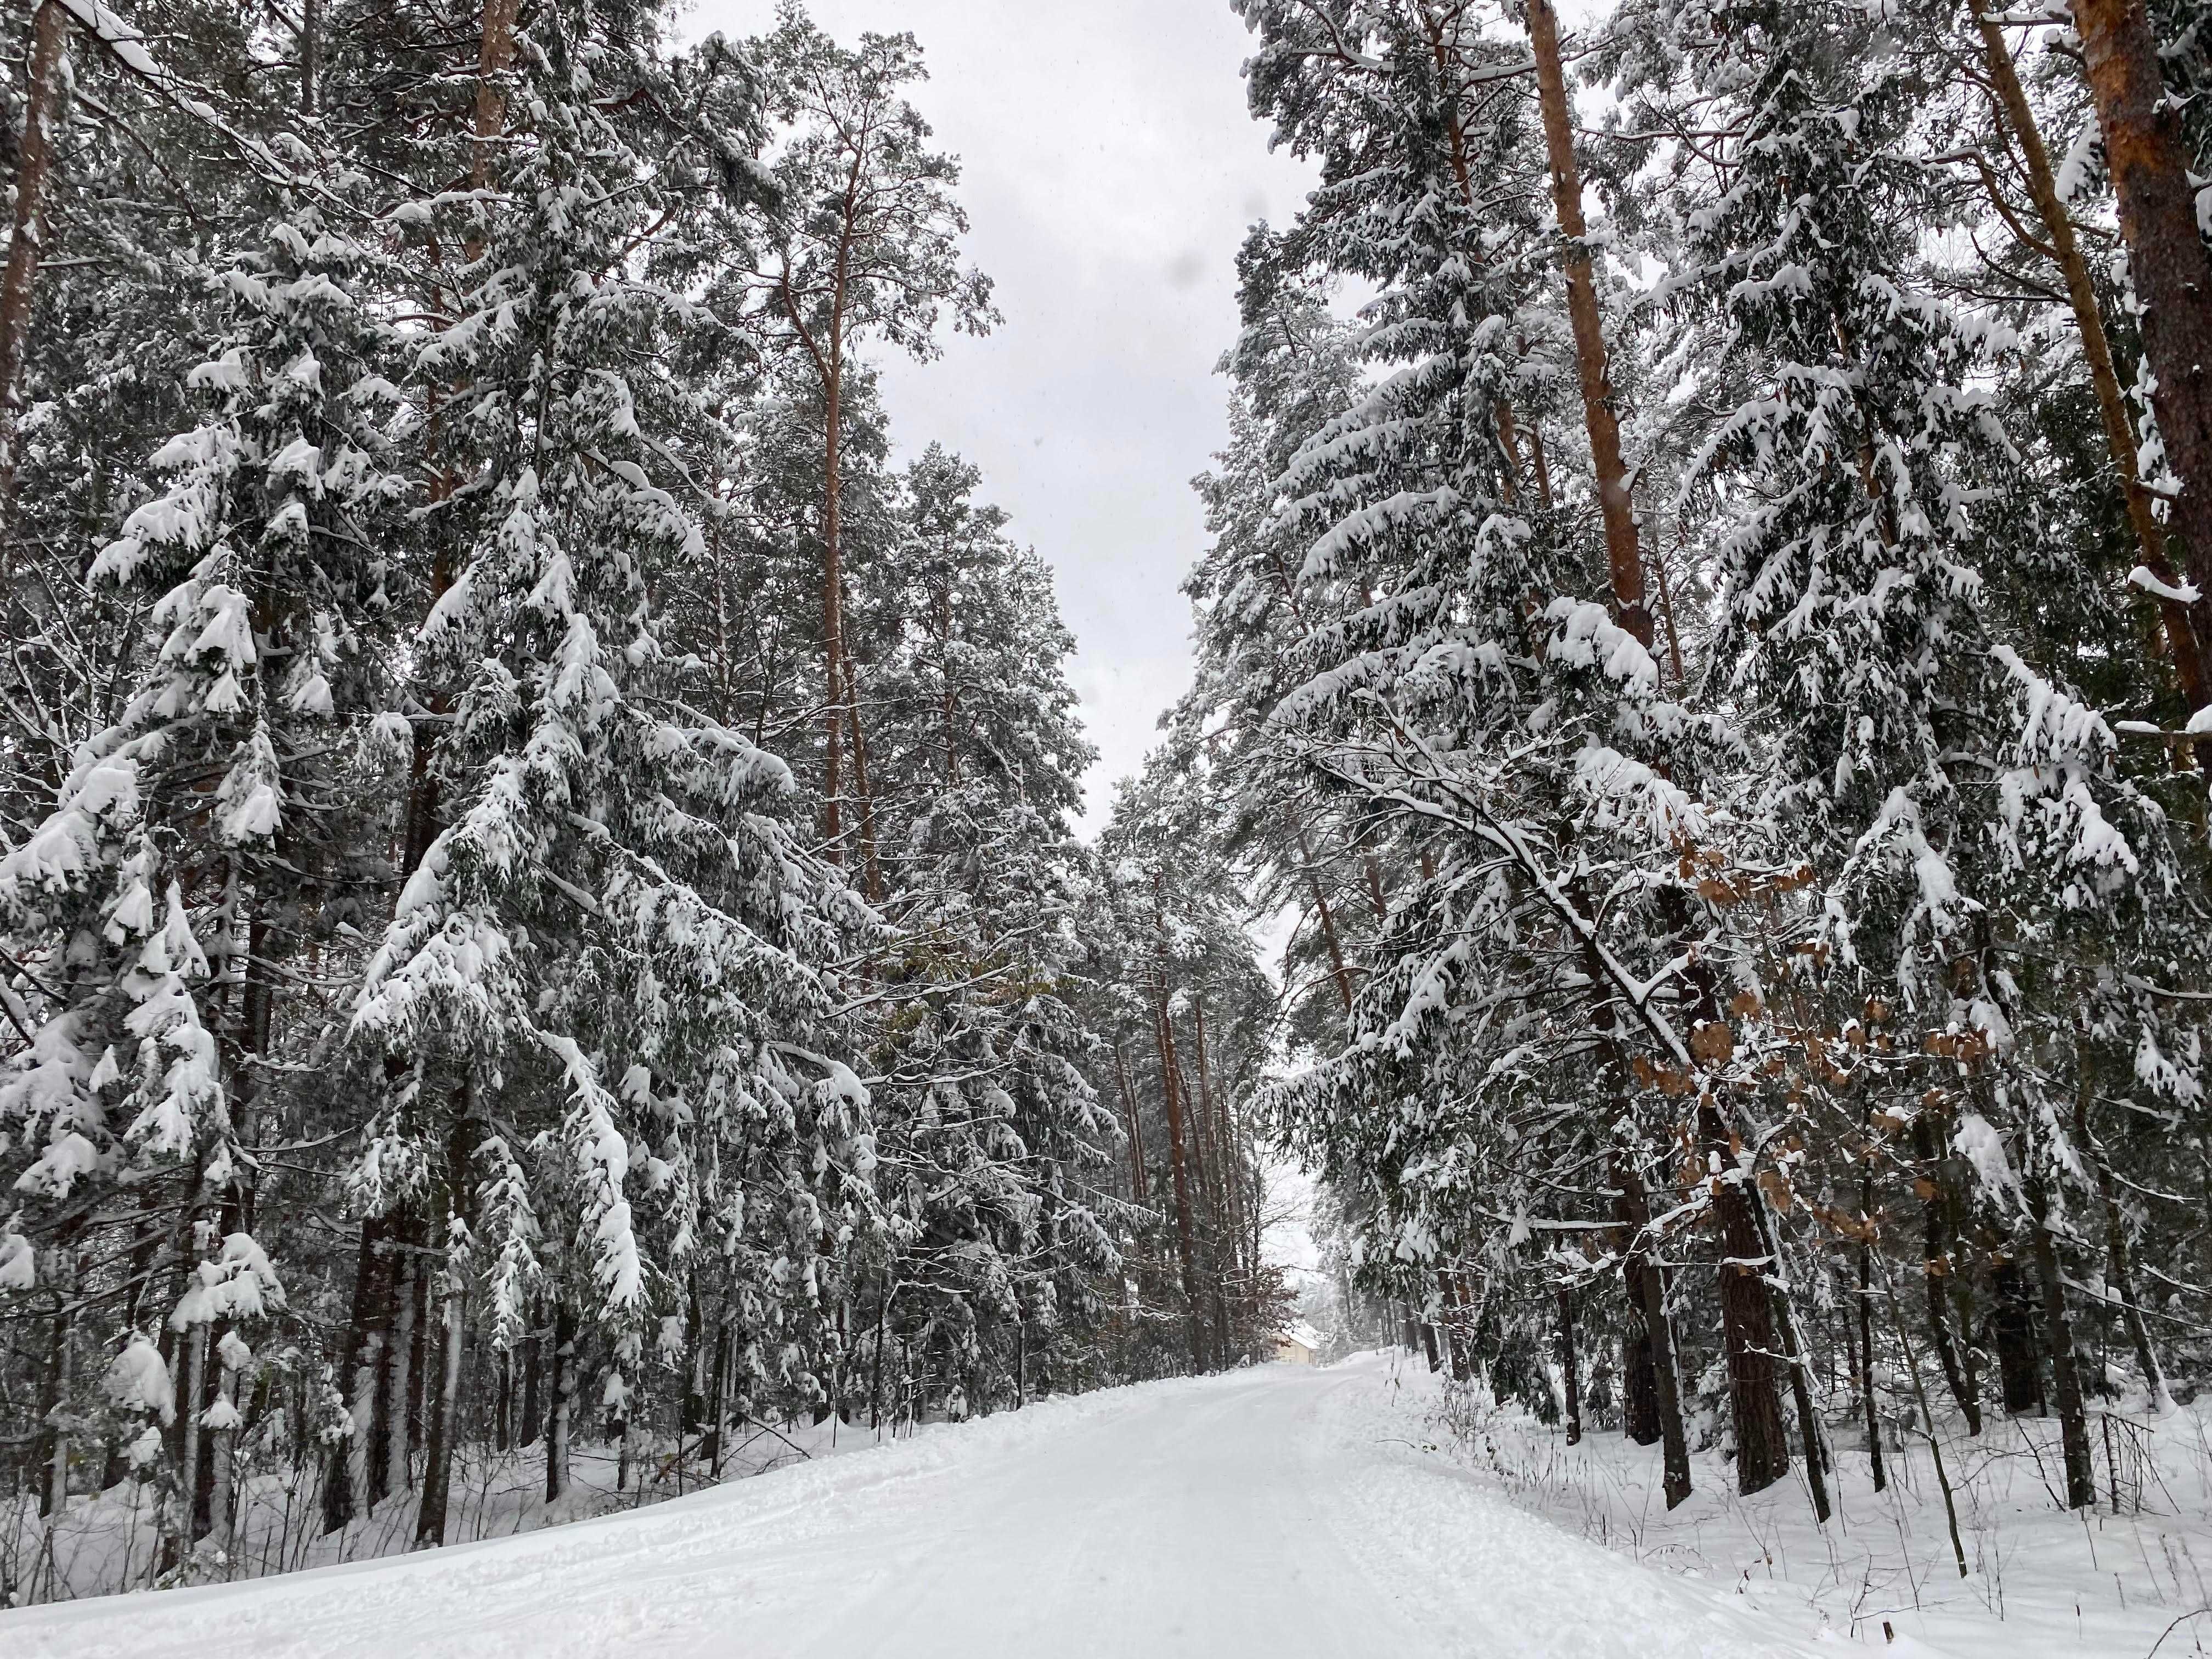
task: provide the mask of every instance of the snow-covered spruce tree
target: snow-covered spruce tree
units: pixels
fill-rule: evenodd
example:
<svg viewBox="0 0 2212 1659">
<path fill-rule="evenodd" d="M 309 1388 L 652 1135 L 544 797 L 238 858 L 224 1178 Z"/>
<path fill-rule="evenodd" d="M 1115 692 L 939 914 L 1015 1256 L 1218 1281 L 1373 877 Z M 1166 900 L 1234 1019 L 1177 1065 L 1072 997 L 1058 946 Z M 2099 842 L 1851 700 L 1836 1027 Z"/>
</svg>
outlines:
<svg viewBox="0 0 2212 1659">
<path fill-rule="evenodd" d="M 2086 1102 L 2112 1070 L 2099 1048 L 2172 1042 L 2150 981 L 2172 961 L 2176 866 L 2160 810 L 2118 767 L 2112 731 L 2050 670 L 2039 586 L 2068 570 L 2043 549 L 1987 380 L 2011 340 L 1929 294 L 1917 263 L 1930 173 L 1911 146 L 1920 84 L 1864 15 L 1815 7 L 1717 16 L 1687 7 L 1672 14 L 1669 58 L 1690 66 L 1702 128 L 1721 127 L 1732 165 L 1717 190 L 1701 162 L 1675 173 L 1688 269 L 1674 281 L 1723 315 L 1750 383 L 1765 387 L 1719 423 L 1700 462 L 1731 517 L 1720 546 L 1721 615 L 1714 672 L 1741 708 L 1759 764 L 1747 808 L 1777 857 L 1802 856 L 1816 899 L 1782 901 L 1770 915 L 1776 951 L 1752 1048 L 1765 1058 L 1758 1138 L 1895 1152 L 1936 1194 L 1930 1217 L 1969 1209 L 1996 1247 L 2037 1261 L 2074 1502 L 2086 1502 L 2087 1449 L 2057 1252 L 2068 1238 L 2067 1189 L 2088 1196 Z M 1931 1277 L 1930 1334 L 1963 1400 L 1972 1384 Z M 2187 1095 L 2189 1080 L 2149 1070 L 2106 1086 Z M 1972 1339 L 1971 1279 L 1954 1267 L 1957 1311 Z M 1864 1186 L 1831 1201 L 1868 1225 Z M 1724 905 L 1749 896 L 1724 880 Z"/>
<path fill-rule="evenodd" d="M 1276 1047 L 1278 1002 L 1248 934 L 1243 883 L 1222 854 L 1217 805 L 1199 753 L 1174 741 L 1150 756 L 1143 776 L 1124 782 L 1098 849 L 1094 951 L 1102 985 L 1090 1000 L 1091 1019 L 1106 1038 L 1100 1083 L 1119 1095 L 1128 1138 L 1133 1319 L 1124 1335 L 1142 1369 L 1213 1369 L 1264 1352 L 1288 1310 L 1279 1273 L 1261 1259 L 1268 1208 L 1254 1099 Z"/>
<path fill-rule="evenodd" d="M 1667 1334 L 1644 1227 L 1660 1211 L 1721 1232 L 1718 1291 L 1741 1485 L 1755 1491 L 1786 1468 L 1768 1287 L 1747 1267 L 1765 1255 L 1740 1170 L 1690 1184 L 1684 1205 L 1649 1204 L 1645 1189 L 1673 1182 L 1671 1146 L 1680 1133 L 1725 1151 L 1729 1128 L 1709 1090 L 1660 1090 L 1658 1076 L 1694 1077 L 1692 1026 L 1717 1024 L 1712 969 L 1697 966 L 1711 921 L 1685 855 L 1717 830 L 1691 790 L 1733 752 L 1729 733 L 1662 697 L 1642 592 L 1620 578 L 1601 465 L 1579 512 L 1526 514 L 1505 396 L 1521 371 L 1522 318 L 1555 257 L 1572 278 L 1578 245 L 1548 240 L 1542 183 L 1548 160 L 1512 82 L 1518 48 L 1477 31 L 1465 14 L 1442 41 L 1426 9 L 1349 8 L 1322 36 L 1314 11 L 1255 7 L 1263 45 L 1253 64 L 1255 94 L 1285 137 L 1319 155 L 1325 178 L 1292 238 L 1316 264 L 1385 285 L 1369 309 L 1368 355 L 1397 369 L 1303 447 L 1279 488 L 1311 544 L 1300 575 L 1310 614 L 1299 684 L 1274 711 L 1273 739 L 1301 754 L 1322 787 L 1406 842 L 1431 875 L 1393 910 L 1339 1054 L 1281 1095 L 1292 1133 L 1331 1176 L 1375 1194 L 1352 1211 L 1376 1226 L 1370 1271 L 1419 1306 L 1465 1301 L 1468 1272 L 1502 1270 L 1518 1216 L 1550 1208 L 1553 1225 L 1620 1228 L 1610 1249 L 1560 1266 L 1574 1278 L 1620 1271 L 1657 1348 Z M 1566 1198 L 1608 1212 L 1560 1216 L 1540 1167 L 1510 1158 L 1481 1200 L 1454 1188 L 1474 1147 L 1514 1143 L 1457 1113 L 1504 1104 L 1518 1082 L 1583 1138 Z M 1686 1449 L 1672 1400 L 1665 1402 L 1671 1500 L 1687 1495 Z M 1576 500 L 1563 451 L 1548 467 L 1557 501 Z M 1458 183 L 1462 174 L 1486 183 L 1480 212 Z"/>
<path fill-rule="evenodd" d="M 1359 378 L 1356 331 L 1331 316 L 1322 295 L 1282 266 L 1290 250 L 1262 226 L 1249 234 L 1239 258 L 1244 327 L 1219 368 L 1232 378 L 1230 447 L 1216 457 L 1216 468 L 1195 480 L 1214 539 L 1183 583 L 1196 613 L 1197 679 L 1176 718 L 1205 732 L 1205 751 L 1227 790 L 1227 843 L 1254 878 L 1253 903 L 1261 913 L 1291 906 L 1301 917 L 1285 949 L 1285 999 L 1295 1024 L 1315 1040 L 1349 1007 L 1354 985 L 1351 964 L 1360 935 L 1379 925 L 1403 876 L 1404 849 L 1384 842 L 1357 846 L 1312 793 L 1299 760 L 1265 738 L 1266 721 L 1296 674 L 1310 599 L 1298 592 L 1306 541 L 1278 513 L 1278 482 L 1303 445 L 1355 404 Z"/>
<path fill-rule="evenodd" d="M 902 477 L 901 541 L 853 605 L 854 660 L 867 662 L 878 844 L 896 953 L 881 963 L 886 1018 L 871 1058 L 887 1127 L 880 1151 L 895 1235 L 874 1292 L 873 1344 L 921 1362 L 922 1374 L 901 1384 L 931 1400 L 954 1388 L 975 1409 L 1063 1381 L 1095 1313 L 1088 1279 L 1116 1265 L 1088 1189 L 1114 1153 L 1114 1124 L 1084 1073 L 1095 1042 L 1070 1002 L 1080 860 L 1069 825 L 1091 750 L 1078 728 L 1063 661 L 1072 648 L 1042 562 L 1005 535 L 1006 514 L 975 499 L 978 472 L 933 445 Z M 881 1405 L 870 1358 L 870 1416 Z"/>
<path fill-rule="evenodd" d="M 556 1352 L 547 1493 L 559 1497 L 585 1382 L 581 1336 L 596 1328 L 611 1344 L 605 1382 L 592 1394 L 619 1421 L 642 1360 L 649 1314 L 681 1318 L 691 1257 L 718 1249 L 742 1319 L 743 1360 L 798 1397 L 822 1393 L 811 1365 L 834 1291 L 824 1284 L 872 1164 L 866 1091 L 837 1055 L 826 965 L 864 915 L 792 836 L 793 781 L 783 764 L 687 703 L 696 667 L 667 648 L 653 595 L 664 574 L 702 553 L 684 435 L 702 425 L 684 387 L 653 369 L 657 344 L 684 314 L 679 297 L 636 276 L 629 256 L 671 204 L 612 106 L 655 88 L 654 68 L 626 31 L 645 20 L 545 12 L 518 32 L 496 206 L 457 228 L 474 254 L 460 276 L 461 314 L 419 347 L 416 373 L 427 386 L 460 386 L 439 451 L 474 531 L 416 647 L 433 684 L 451 687 L 421 800 L 437 814 L 366 981 L 353 1030 L 383 1061 L 390 1087 L 352 1177 L 357 1204 L 372 1218 L 405 1218 L 445 1255 L 443 1389 L 455 1387 L 466 1296 L 480 1283 L 499 1344 L 531 1324 L 534 1297 L 550 1308 Z M 418 1529 L 425 1543 L 441 1536 L 434 1490 Z"/>
<path fill-rule="evenodd" d="M 25 1158 L 15 1186 L 39 1203 L 32 1235 L 62 1261 L 121 1190 L 135 1194 L 131 1277 L 104 1291 L 124 1299 L 125 1329 L 158 1334 L 181 1401 L 170 1449 L 191 1537 L 226 1522 L 210 1510 L 216 1449 L 198 1429 L 218 1411 L 210 1346 L 226 1340 L 229 1320 L 277 1299 L 257 1229 L 257 1146 L 270 1123 L 278 1048 L 318 1036 L 312 999 L 280 1013 L 278 987 L 311 940 L 319 912 L 358 884 L 379 815 L 361 806 L 362 782 L 378 772 L 368 718 L 383 696 L 389 540 L 404 483 L 391 470 L 391 333 L 360 296 L 375 289 L 384 257 L 349 234 L 358 213 L 325 178 L 265 222 L 265 244 L 242 251 L 216 279 L 225 321 L 212 357 L 185 377 L 203 417 L 150 458 L 164 492 L 133 510 L 90 574 L 148 605 L 149 651 L 121 665 L 135 683 L 118 720 L 81 748 L 52 814 L 0 863 L 12 957 L 29 970 L 43 1023 L 0 1088 L 0 1115 Z"/>
</svg>

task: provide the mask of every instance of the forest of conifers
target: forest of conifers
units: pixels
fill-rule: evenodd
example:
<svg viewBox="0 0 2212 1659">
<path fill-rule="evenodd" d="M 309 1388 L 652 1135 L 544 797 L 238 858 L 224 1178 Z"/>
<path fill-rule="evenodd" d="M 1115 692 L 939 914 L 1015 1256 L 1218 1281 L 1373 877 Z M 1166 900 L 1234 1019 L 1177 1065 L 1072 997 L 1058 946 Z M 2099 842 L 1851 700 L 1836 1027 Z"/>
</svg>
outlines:
<svg viewBox="0 0 2212 1659">
<path fill-rule="evenodd" d="M 1241 0 L 1253 113 L 1320 181 L 1291 224 L 1254 227 L 1241 252 L 1227 447 L 1198 483 L 1211 535 L 1190 550 L 1196 678 L 1093 843 L 1073 831 L 1088 765 L 1051 578 L 961 458 L 888 428 L 875 366 L 998 324 L 907 37 L 832 40 L 788 3 L 750 39 L 693 39 L 656 0 L 41 0 L 1 35 L 11 213 L 0 338 L 0 1496 L 46 1516 L 127 1486 L 159 1530 L 136 1583 L 221 1576 L 246 1486 L 276 1469 L 324 1531 L 392 1504 L 417 1543 L 447 1540 L 456 1466 L 530 1451 L 556 1501 L 587 1443 L 635 1482 L 713 1479 L 741 1427 L 929 1421 L 1267 1353 L 1292 1293 L 1266 1245 L 1278 1164 L 1309 1170 L 1340 1342 L 1409 1331 L 1437 1365 L 1550 1419 L 1661 1444 L 1670 1503 L 1716 1443 L 1746 1492 L 1798 1472 L 1824 1516 L 1829 1460 L 2005 1411 L 2057 1416 L 2068 1503 L 2091 1502 L 2090 1401 L 2162 1401 L 2212 1365 L 2212 1154 L 2203 1087 L 2212 759 L 2212 40 L 2181 0 L 1977 12 L 1978 0 L 1628 0 L 1565 33 L 1548 0 Z"/>
</svg>

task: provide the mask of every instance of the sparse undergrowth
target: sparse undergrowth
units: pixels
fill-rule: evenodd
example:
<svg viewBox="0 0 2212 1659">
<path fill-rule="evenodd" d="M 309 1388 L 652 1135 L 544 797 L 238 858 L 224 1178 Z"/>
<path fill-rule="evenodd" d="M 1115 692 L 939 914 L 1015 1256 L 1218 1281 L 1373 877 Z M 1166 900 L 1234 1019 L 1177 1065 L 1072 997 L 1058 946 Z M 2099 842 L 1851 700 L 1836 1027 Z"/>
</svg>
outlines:
<svg viewBox="0 0 2212 1659">
<path fill-rule="evenodd" d="M 1577 1445 L 1517 1404 L 1501 1406 L 1486 1386 L 1431 1376 L 1416 1357 L 1400 1367 L 1397 1383 L 1433 1427 L 1439 1452 L 1491 1477 L 1517 1503 L 1639 1561 L 1708 1579 L 1730 1579 L 1759 1606 L 1812 1612 L 1826 1628 L 1862 1639 L 1913 1638 L 1960 1659 L 1985 1655 L 2192 1655 L 2212 1651 L 2212 1419 L 2203 1399 L 2162 1416 L 2118 1408 L 2095 1413 L 2099 1500 L 2094 1510 L 2067 1510 L 2058 1423 L 2047 1418 L 1993 1416 L 1975 1437 L 1958 1420 L 1938 1419 L 1939 1435 L 1955 1496 L 1966 1572 L 1960 1574 L 1929 1449 L 1917 1433 L 1884 1438 L 1885 1492 L 1874 1491 L 1863 1431 L 1831 1421 L 1832 1520 L 1816 1525 L 1800 1463 L 1790 1480 L 1747 1498 L 1737 1494 L 1729 1452 L 1718 1443 L 1692 1454 L 1694 1495 L 1673 1511 L 1663 1502 L 1660 1448 L 1637 1446 L 1616 1429 L 1590 1428 Z"/>
</svg>

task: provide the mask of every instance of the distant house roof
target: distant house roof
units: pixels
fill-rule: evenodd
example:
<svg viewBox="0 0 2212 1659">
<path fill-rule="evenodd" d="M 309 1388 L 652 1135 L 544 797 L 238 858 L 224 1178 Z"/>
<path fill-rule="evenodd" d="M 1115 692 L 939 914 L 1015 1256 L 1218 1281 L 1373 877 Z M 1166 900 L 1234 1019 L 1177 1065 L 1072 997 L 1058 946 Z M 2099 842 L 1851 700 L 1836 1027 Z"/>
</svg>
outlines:
<svg viewBox="0 0 2212 1659">
<path fill-rule="evenodd" d="M 1310 1350 L 1317 1352 L 1323 1344 L 1324 1340 L 1320 1333 L 1308 1322 L 1296 1322 L 1279 1334 L 1281 1340 L 1294 1342 Z"/>
</svg>

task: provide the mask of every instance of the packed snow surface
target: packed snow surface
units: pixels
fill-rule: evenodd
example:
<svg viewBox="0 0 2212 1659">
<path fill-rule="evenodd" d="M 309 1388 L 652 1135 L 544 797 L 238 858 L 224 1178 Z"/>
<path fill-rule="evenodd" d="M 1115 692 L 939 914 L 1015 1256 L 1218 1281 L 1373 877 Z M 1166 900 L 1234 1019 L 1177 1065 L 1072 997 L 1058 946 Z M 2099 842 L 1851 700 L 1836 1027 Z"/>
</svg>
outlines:
<svg viewBox="0 0 2212 1659">
<path fill-rule="evenodd" d="M 231 1585 L 105 1598 L 0 1614 L 0 1650 L 10 1659 L 292 1659 L 357 1654 L 548 1659 L 647 1655 L 1062 1659 L 1091 1656 L 1354 1659 L 1354 1656 L 1683 1659 L 1832 1654 L 1717 1585 L 1658 1573 L 1515 1507 L 1490 1481 L 1425 1449 L 1426 1412 L 1399 1400 L 1390 1367 L 1369 1359 L 1322 1370 L 1285 1365 L 1048 1401 L 1023 1410 L 784 1469 L 646 1510 L 495 1541 Z"/>
</svg>

